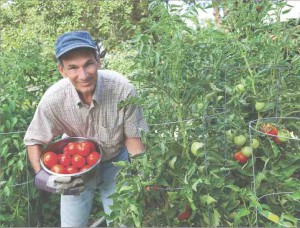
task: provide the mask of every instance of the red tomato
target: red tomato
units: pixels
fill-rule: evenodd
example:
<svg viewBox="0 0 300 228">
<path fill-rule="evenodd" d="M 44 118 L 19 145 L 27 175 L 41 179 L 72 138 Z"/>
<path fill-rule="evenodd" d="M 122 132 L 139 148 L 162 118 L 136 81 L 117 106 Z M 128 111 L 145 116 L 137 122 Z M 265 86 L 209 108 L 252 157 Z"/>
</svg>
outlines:
<svg viewBox="0 0 300 228">
<path fill-rule="evenodd" d="M 80 156 L 85 156 L 89 155 L 92 151 L 93 147 L 92 149 L 93 145 L 95 147 L 92 143 L 88 142 L 81 142 L 77 144 L 77 154 L 82 155 Z"/>
<path fill-rule="evenodd" d="M 79 172 L 82 172 L 89 169 L 92 165 L 84 165 L 80 170 Z"/>
<path fill-rule="evenodd" d="M 59 157 L 59 164 L 60 164 L 66 167 L 67 165 L 68 167 L 71 163 L 71 155 L 67 154 L 61 154 Z"/>
<path fill-rule="evenodd" d="M 71 142 L 69 143 L 68 144 L 68 145 L 64 147 L 63 152 L 63 153 L 71 155 L 73 155 L 77 153 L 77 143 L 75 142 Z"/>
<path fill-rule="evenodd" d="M 159 187 L 157 186 L 146 186 L 145 189 L 145 191 L 151 191 L 149 190 L 158 191 L 159 189 Z"/>
<path fill-rule="evenodd" d="M 279 145 L 283 143 L 282 142 L 278 137 L 274 137 L 274 139 L 275 143 Z"/>
<path fill-rule="evenodd" d="M 191 213 L 185 211 L 181 213 L 176 217 L 180 220 L 187 220 L 191 215 Z"/>
<path fill-rule="evenodd" d="M 87 162 L 89 165 L 93 165 L 96 164 L 100 157 L 100 154 L 98 152 L 94 151 L 90 153 L 87 157 Z"/>
<path fill-rule="evenodd" d="M 46 167 L 50 168 L 50 169 L 55 165 L 58 163 L 58 158 L 57 154 L 53 153 L 55 152 L 48 151 L 50 152 L 46 152 L 43 156 L 43 161 Z"/>
<path fill-rule="evenodd" d="M 192 209 L 188 206 L 186 206 L 185 209 L 185 211 L 180 213 L 180 214 L 177 215 L 177 218 L 180 220 L 185 220 L 189 219 L 192 213 Z"/>
<path fill-rule="evenodd" d="M 79 169 L 73 166 L 67 166 L 66 169 L 67 173 L 70 174 L 78 173 L 79 171 Z"/>
<path fill-rule="evenodd" d="M 66 174 L 67 173 L 65 169 L 62 165 L 57 164 L 55 165 L 51 168 L 51 170 L 52 172 L 60 174 Z"/>
<path fill-rule="evenodd" d="M 266 124 L 263 124 L 261 128 L 261 131 L 267 134 L 268 135 L 272 136 L 276 136 L 278 133 L 278 129 L 270 124 L 270 123 Z"/>
<path fill-rule="evenodd" d="M 76 154 L 72 157 L 71 162 L 74 167 L 80 168 L 83 167 L 86 163 L 86 158 L 80 155 Z"/>
<path fill-rule="evenodd" d="M 62 158 L 60 157 L 64 154 L 57 154 L 58 161 Z"/>
<path fill-rule="evenodd" d="M 234 160 L 235 160 L 242 164 L 246 163 L 248 159 L 247 157 L 243 155 L 242 151 L 240 151 L 234 154 Z"/>
</svg>

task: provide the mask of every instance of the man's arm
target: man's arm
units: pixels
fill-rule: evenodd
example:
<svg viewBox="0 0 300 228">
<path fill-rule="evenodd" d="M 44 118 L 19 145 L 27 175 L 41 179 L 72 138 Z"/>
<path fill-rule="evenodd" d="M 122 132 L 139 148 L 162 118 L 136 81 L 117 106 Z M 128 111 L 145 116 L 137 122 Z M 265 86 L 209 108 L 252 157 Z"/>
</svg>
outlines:
<svg viewBox="0 0 300 228">
<path fill-rule="evenodd" d="M 40 162 L 40 158 L 42 151 L 42 145 L 38 145 L 38 144 L 36 145 L 31 145 L 27 146 L 28 157 L 33 168 L 36 174 L 41 168 Z"/>
<path fill-rule="evenodd" d="M 143 144 L 141 138 L 137 137 L 127 137 L 129 138 L 125 138 L 125 145 L 131 157 L 136 156 L 141 153 L 144 152 L 144 148 L 145 149 Z"/>
</svg>

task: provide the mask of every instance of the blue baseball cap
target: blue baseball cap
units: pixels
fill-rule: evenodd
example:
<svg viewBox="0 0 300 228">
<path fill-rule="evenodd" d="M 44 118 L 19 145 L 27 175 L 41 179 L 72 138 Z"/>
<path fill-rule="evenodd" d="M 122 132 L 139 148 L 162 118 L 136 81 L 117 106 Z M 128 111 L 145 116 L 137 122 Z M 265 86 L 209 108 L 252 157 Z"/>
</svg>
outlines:
<svg viewBox="0 0 300 228">
<path fill-rule="evenodd" d="M 68 32 L 63 34 L 59 36 L 56 42 L 55 49 L 56 58 L 58 59 L 60 57 L 64 54 L 72 50 L 79 48 L 90 48 L 96 50 L 97 50 L 97 46 L 90 34 L 86 31 L 71 31 L 73 32 Z"/>
</svg>

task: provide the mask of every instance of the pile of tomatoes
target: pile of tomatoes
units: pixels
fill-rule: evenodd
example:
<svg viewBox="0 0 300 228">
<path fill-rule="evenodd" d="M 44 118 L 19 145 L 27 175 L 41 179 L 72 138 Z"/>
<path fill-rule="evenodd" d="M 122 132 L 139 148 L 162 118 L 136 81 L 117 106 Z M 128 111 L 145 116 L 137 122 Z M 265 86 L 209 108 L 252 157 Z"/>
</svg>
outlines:
<svg viewBox="0 0 300 228">
<path fill-rule="evenodd" d="M 97 163 L 100 158 L 100 154 L 96 150 L 95 146 L 92 142 L 88 141 L 84 141 L 80 142 L 70 142 L 65 146 L 61 152 L 57 153 L 50 151 L 45 152 L 42 159 L 45 166 L 50 170 L 55 173 L 62 174 L 70 174 L 79 173 L 84 171 L 88 169 L 92 166 Z"/>
</svg>

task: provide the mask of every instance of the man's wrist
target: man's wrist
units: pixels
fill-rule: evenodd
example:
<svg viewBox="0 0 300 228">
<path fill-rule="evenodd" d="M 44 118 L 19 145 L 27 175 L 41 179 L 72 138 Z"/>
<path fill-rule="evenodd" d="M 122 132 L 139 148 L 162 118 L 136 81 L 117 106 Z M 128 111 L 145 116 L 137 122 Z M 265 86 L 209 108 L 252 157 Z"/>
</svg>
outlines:
<svg viewBox="0 0 300 228">
<path fill-rule="evenodd" d="M 137 154 L 131 155 L 131 157 L 129 158 L 133 159 L 142 157 L 146 154 L 145 153 L 143 150 L 142 152 Z"/>
</svg>

